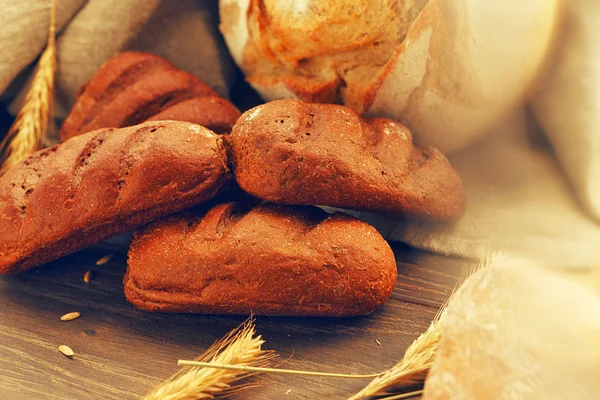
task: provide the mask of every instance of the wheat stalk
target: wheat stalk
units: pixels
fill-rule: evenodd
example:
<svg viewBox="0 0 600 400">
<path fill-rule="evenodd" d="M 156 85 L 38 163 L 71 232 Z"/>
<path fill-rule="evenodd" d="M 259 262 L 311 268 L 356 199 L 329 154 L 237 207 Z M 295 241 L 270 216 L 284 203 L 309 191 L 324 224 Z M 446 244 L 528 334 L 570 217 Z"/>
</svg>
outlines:
<svg viewBox="0 0 600 400">
<path fill-rule="evenodd" d="M 232 385 L 249 376 L 253 372 L 236 370 L 208 368 L 192 366 L 187 366 L 180 369 L 180 371 L 156 387 L 142 398 L 142 400 L 183 400 L 212 399 L 216 396 L 230 394 L 235 391 L 249 387 L 249 385 Z M 226 364 L 246 366 L 265 366 L 276 355 L 271 351 L 262 350 L 261 347 L 264 341 L 260 335 L 255 337 L 255 329 L 253 321 L 250 319 L 231 332 L 225 337 L 211 346 L 207 351 L 196 359 L 214 364 Z"/>
<path fill-rule="evenodd" d="M 490 264 L 492 260 L 499 256 L 491 254 L 469 268 L 464 268 L 450 296 L 436 314 L 428 329 L 417 338 L 408 348 L 400 361 L 381 375 L 372 380 L 366 387 L 348 399 L 355 400 L 378 396 L 392 395 L 381 399 L 394 399 L 404 397 L 393 396 L 404 388 L 423 384 L 434 361 L 440 339 L 448 305 L 457 290 L 467 278 L 480 269 Z"/>
<path fill-rule="evenodd" d="M 445 306 L 436 317 L 425 332 L 418 337 L 408 348 L 405 353 L 403 358 L 395 365 L 380 376 L 374 379 L 364 388 L 359 392 L 348 399 L 354 400 L 383 395 L 396 393 L 399 387 L 406 387 L 418 385 L 423 383 L 434 360 L 441 333 L 441 329 L 446 313 Z"/>
<path fill-rule="evenodd" d="M 481 268 L 490 264 L 492 257 L 488 256 L 477 265 L 464 269 L 452 293 L 437 313 L 427 330 L 422 334 L 409 346 L 400 362 L 385 372 L 365 375 L 296 370 L 262 367 L 274 354 L 260 350 L 263 341 L 260 336 L 254 338 L 254 327 L 251 320 L 231 333 L 194 361 L 179 360 L 177 364 L 187 366 L 146 395 L 142 400 L 209 399 L 218 394 L 224 394 L 247 386 L 230 387 L 229 384 L 257 372 L 333 377 L 340 378 L 367 378 L 376 377 L 366 387 L 348 400 L 354 400 L 377 396 L 390 395 L 380 399 L 404 399 L 422 394 L 422 390 L 397 394 L 400 389 L 416 385 L 423 384 L 435 357 L 440 339 L 448 304 L 464 280 Z M 259 355 L 249 361 L 242 356 L 242 347 L 251 348 L 248 342 L 254 342 L 254 351 Z M 231 356 L 239 352 L 235 358 Z"/>
<path fill-rule="evenodd" d="M 424 391 L 422 389 L 420 390 L 414 391 L 391 396 L 379 399 L 382 400 L 398 400 L 411 398 L 417 396 L 422 395 Z"/>
<path fill-rule="evenodd" d="M 292 375 L 328 377 L 339 378 L 362 379 L 378 377 L 384 373 L 364 374 L 355 374 L 337 373 L 313 371 L 275 368 L 268 368 L 240 365 L 222 364 L 196 361 L 182 360 L 178 360 L 178 365 L 193 366 L 199 366 L 209 368 L 225 369 L 242 371 L 263 372 L 275 374 Z"/>
<path fill-rule="evenodd" d="M 50 22 L 47 45 L 39 60 L 30 88 L 25 98 L 24 103 L 6 136 L 0 145 L 0 160 L 3 164 L 0 168 L 0 176 L 5 173 L 8 169 L 42 147 L 47 133 L 49 120 L 53 110 L 54 79 L 56 68 L 55 19 L 56 0 L 51 0 L 50 13 Z"/>
</svg>

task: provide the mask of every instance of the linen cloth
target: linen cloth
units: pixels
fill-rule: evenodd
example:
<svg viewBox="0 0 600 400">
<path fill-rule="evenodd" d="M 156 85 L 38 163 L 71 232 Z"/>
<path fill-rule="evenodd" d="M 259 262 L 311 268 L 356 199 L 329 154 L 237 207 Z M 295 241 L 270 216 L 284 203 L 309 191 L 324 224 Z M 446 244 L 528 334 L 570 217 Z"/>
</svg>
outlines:
<svg viewBox="0 0 600 400">
<path fill-rule="evenodd" d="M 465 182 L 468 204 L 465 216 L 457 224 L 438 224 L 414 222 L 397 222 L 371 217 L 389 239 L 404 241 L 414 246 L 449 255 L 483 258 L 491 251 L 500 250 L 566 267 L 600 267 L 600 45 L 600 2 L 593 0 L 570 0 L 564 2 L 553 49 L 535 90 L 528 102 L 537 121 L 531 122 L 525 108 L 516 111 L 486 134 L 482 142 L 449 156 L 452 165 L 459 171 Z M 543 128 L 543 134 L 551 146 L 539 140 L 531 140 L 538 132 L 537 123 Z"/>
<path fill-rule="evenodd" d="M 535 130 L 524 109 L 519 109 L 503 122 L 499 124 L 484 142 L 449 156 L 451 164 L 458 170 L 466 186 L 467 210 L 461 221 L 451 224 L 391 220 L 371 215 L 362 216 L 375 225 L 388 239 L 406 242 L 413 246 L 448 255 L 484 258 L 491 252 L 502 252 L 547 262 L 551 265 L 570 267 L 600 266 L 600 224 L 584 208 L 574 195 L 572 187 L 555 159 L 552 149 L 536 140 L 532 140 L 531 132 Z"/>
<path fill-rule="evenodd" d="M 217 27 L 218 17 L 216 0 L 58 0 L 56 18 L 57 40 L 56 117 L 65 117 L 72 106 L 81 87 L 107 59 L 125 50 L 147 51 L 166 58 L 177 66 L 197 76 L 222 95 L 227 97 L 234 75 L 234 67 Z M 0 67 L 0 92 L 5 100 L 20 92 L 11 108 L 13 114 L 17 112 L 25 95 L 25 79 L 31 72 L 31 68 L 27 68 L 41 53 L 46 45 L 49 22 L 49 0 L 26 0 L 22 1 L 0 0 Z"/>
</svg>

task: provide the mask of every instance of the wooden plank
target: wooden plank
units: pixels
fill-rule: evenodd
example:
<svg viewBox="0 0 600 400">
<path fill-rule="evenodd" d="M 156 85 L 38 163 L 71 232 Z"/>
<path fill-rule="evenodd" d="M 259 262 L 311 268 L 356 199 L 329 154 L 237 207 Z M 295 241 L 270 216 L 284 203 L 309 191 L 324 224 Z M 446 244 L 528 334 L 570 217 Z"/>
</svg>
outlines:
<svg viewBox="0 0 600 400">
<path fill-rule="evenodd" d="M 121 281 L 125 269 L 127 237 L 120 237 L 19 275 L 0 278 L 0 399 L 116 399 L 137 398 L 177 370 L 176 360 L 180 358 L 194 358 L 245 319 L 240 317 L 145 313 L 134 308 L 124 298 Z M 401 245 L 394 245 L 400 275 L 394 294 L 387 304 L 370 316 L 355 318 L 256 318 L 257 330 L 266 340 L 265 348 L 276 350 L 285 368 L 354 373 L 369 373 L 383 370 L 397 362 L 407 347 L 429 324 L 438 309 L 449 296 L 465 262 L 416 251 Z M 263 385 L 232 397 L 239 399 L 266 399 L 345 398 L 363 387 L 368 381 L 344 380 L 327 378 L 262 375 Z M 76 353 L 74 359 L 67 358 L 57 350 L 60 344 L 69 345 Z M 75 321 L 61 322 L 59 317 L 70 311 L 80 311 L 81 317 Z M 107 254 L 115 254 L 111 261 L 101 266 L 96 266 L 95 261 Z M 94 278 L 87 284 L 82 281 L 85 271 L 95 270 Z"/>
</svg>

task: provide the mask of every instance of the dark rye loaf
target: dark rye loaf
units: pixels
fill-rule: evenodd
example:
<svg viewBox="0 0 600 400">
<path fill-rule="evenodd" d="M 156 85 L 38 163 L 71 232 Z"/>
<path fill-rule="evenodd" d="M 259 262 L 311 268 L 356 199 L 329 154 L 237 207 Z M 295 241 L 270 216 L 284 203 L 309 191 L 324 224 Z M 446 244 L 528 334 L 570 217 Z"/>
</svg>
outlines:
<svg viewBox="0 0 600 400">
<path fill-rule="evenodd" d="M 240 114 L 236 107 L 218 94 L 195 76 L 179 69 L 165 59 L 150 53 L 138 52 L 123 52 L 107 61 L 81 89 L 77 99 L 69 115 L 64 122 L 60 131 L 60 136 L 63 141 L 75 136 L 94 130 L 103 128 L 131 126 L 149 120 L 175 120 L 195 123 L 206 127 L 218 133 L 229 132 Z"/>
<path fill-rule="evenodd" d="M 211 198 L 229 178 L 222 138 L 200 125 L 170 121 L 158 121 L 120 129 L 103 129 L 72 138 L 62 144 L 37 152 L 9 170 L 0 180 L 0 273 L 14 273 L 39 265 L 163 216 L 182 210 Z"/>
<path fill-rule="evenodd" d="M 295 100 L 278 100 L 253 108 L 242 115 L 235 125 L 228 140 L 233 171 L 241 188 L 256 197 L 279 204 L 307 204 L 333 206 L 441 221 L 456 220 L 462 216 L 465 206 L 465 191 L 460 177 L 441 152 L 431 147 L 425 148 L 413 144 L 411 132 L 401 124 L 382 118 L 361 119 L 357 113 L 344 106 L 325 104 L 310 104 Z"/>
<path fill-rule="evenodd" d="M 330 215 L 315 207 L 280 206 L 264 203 L 251 208 L 239 203 L 225 203 L 214 207 L 207 212 L 190 211 L 155 222 L 136 233 L 128 254 L 128 269 L 124 279 L 126 298 L 137 307 L 149 311 L 187 312 L 216 314 L 334 316 L 364 315 L 372 312 L 389 298 L 395 285 L 397 273 L 394 255 L 388 244 L 373 227 L 352 217 L 341 214 Z"/>
</svg>

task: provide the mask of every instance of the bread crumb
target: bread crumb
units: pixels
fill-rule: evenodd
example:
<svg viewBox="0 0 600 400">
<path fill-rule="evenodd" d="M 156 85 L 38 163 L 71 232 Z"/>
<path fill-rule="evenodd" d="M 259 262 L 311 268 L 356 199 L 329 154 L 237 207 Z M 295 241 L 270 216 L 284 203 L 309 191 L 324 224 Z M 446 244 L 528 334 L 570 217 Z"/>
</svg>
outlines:
<svg viewBox="0 0 600 400">
<path fill-rule="evenodd" d="M 60 320 L 63 321 L 70 321 L 76 319 L 80 317 L 80 313 L 78 312 L 71 312 L 61 316 Z"/>
</svg>

